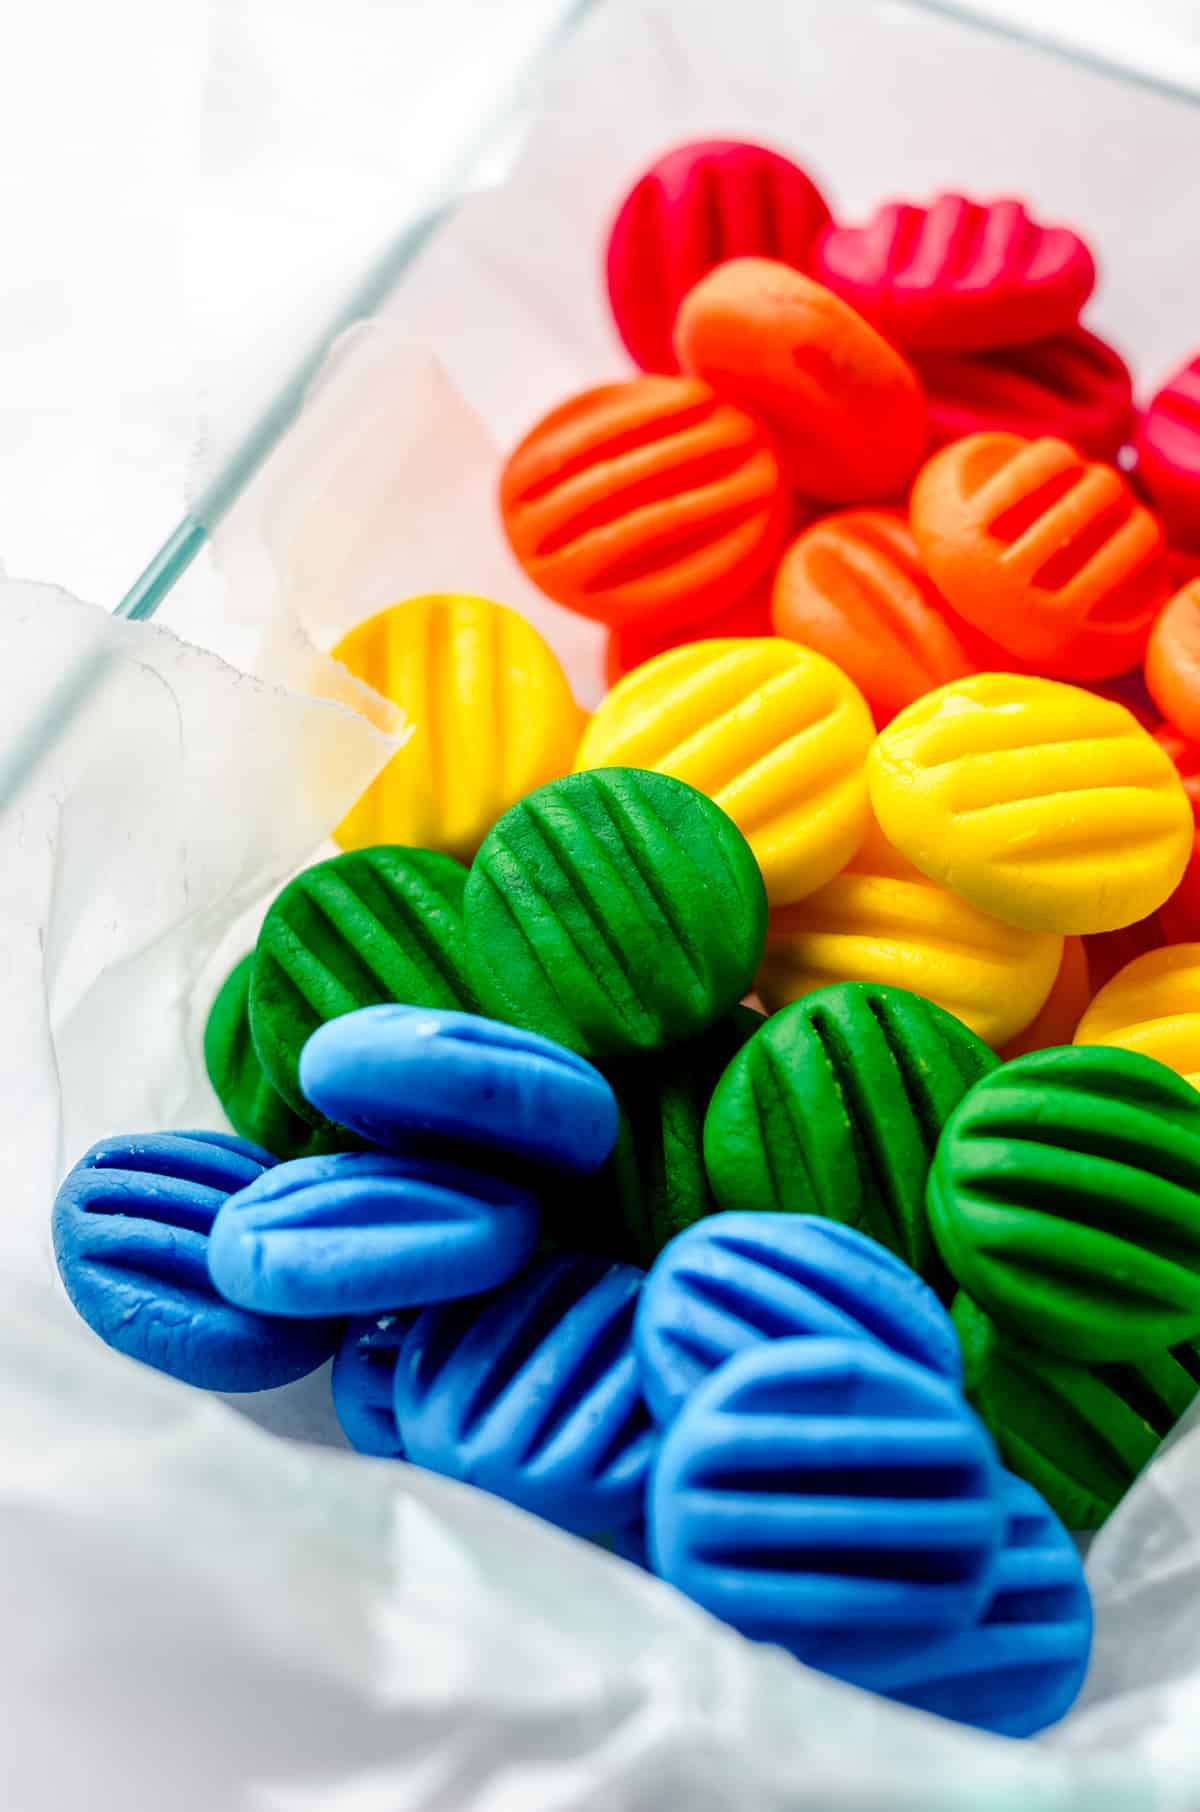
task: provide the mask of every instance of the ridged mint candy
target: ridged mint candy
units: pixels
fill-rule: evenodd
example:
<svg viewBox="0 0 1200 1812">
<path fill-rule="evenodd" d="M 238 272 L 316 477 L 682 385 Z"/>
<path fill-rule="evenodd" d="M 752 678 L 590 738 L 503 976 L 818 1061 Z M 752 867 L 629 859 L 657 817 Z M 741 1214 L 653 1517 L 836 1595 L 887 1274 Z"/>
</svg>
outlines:
<svg viewBox="0 0 1200 1812">
<path fill-rule="evenodd" d="M 1095 1045 L 1042 1050 L 1016 1060 L 979 1082 L 952 1115 L 943 1134 L 929 1179 L 928 1206 L 932 1231 L 951 1274 L 979 1305 L 1024 1338 L 1065 1358 L 1105 1362 L 1134 1358 L 1200 1336 L 1200 1094 L 1168 1068 L 1139 1054 Z"/>
<path fill-rule="evenodd" d="M 850 1337 L 875 1341 L 961 1385 L 960 1346 L 948 1314 L 930 1288 L 909 1267 L 874 1240 L 826 1217 L 742 1211 L 711 1215 L 674 1238 L 650 1267 L 635 1319 L 635 1343 L 646 1399 L 659 1425 L 668 1426 L 703 1379 L 734 1354 L 763 1341 L 801 1337 Z"/>
<path fill-rule="evenodd" d="M 485 1012 L 556 1040 L 600 1063 L 660 1051 L 698 1036 L 731 1010 L 752 983 L 765 938 L 767 895 L 749 843 L 725 813 L 697 790 L 666 775 L 620 768 L 582 772 L 544 785 L 513 808 L 490 830 L 473 863 L 464 898 L 472 980 Z"/>
<path fill-rule="evenodd" d="M 300 1079 L 310 1101 L 386 1149 L 410 1150 L 414 1139 L 441 1139 L 466 1147 L 478 1163 L 485 1152 L 578 1174 L 595 1172 L 611 1151 L 617 1131 L 618 1110 L 611 1086 L 591 1064 L 553 1041 L 481 1015 L 387 1003 L 344 1015 L 317 1031 L 301 1054 Z"/>
<path fill-rule="evenodd" d="M 396 1307 L 418 1307 L 491 1289 L 519 1271 L 537 1247 L 539 1204 L 526 1186 L 499 1177 L 486 1162 L 478 1166 L 424 1156 L 355 1151 L 277 1164 L 227 1200 L 214 1221 L 208 1247 L 208 1269 L 213 1283 L 227 1300 L 264 1314 L 302 1318 L 375 1315 Z"/>
<path fill-rule="evenodd" d="M 925 1211 L 926 1180 L 941 1129 L 965 1092 L 998 1061 L 980 1039 L 946 1011 L 907 990 L 849 981 L 820 989 L 774 1014 L 731 1062 L 713 1095 L 704 1126 L 704 1159 L 715 1198 L 723 1209 L 785 1210 L 826 1216 L 857 1228 L 899 1255 L 935 1287 L 944 1288 L 947 1281 L 930 1234 Z"/>
<path fill-rule="evenodd" d="M 251 1037 L 249 1011 L 249 996 L 254 957 L 251 952 L 233 968 L 215 999 L 206 1024 L 204 1050 L 207 1073 L 220 1103 L 235 1130 L 243 1137 L 266 1148 L 278 1159 L 285 1160 L 356 1148 L 360 1142 L 351 1132 L 322 1117 L 318 1125 L 294 1112 L 265 1074 Z"/>
<path fill-rule="evenodd" d="M 336 1319 L 291 1324 L 223 1301 L 210 1279 L 207 1262 L 212 1224 L 230 1197 L 271 1172 L 268 1152 L 231 1134 L 183 1131 L 112 1137 L 91 1146 L 62 1183 L 53 1208 L 52 1231 L 55 1256 L 67 1293 L 80 1315 L 106 1343 L 122 1353 L 201 1388 L 227 1392 L 259 1391 L 287 1384 L 317 1369 L 334 1351 L 341 1329 Z"/>
<path fill-rule="evenodd" d="M 385 845 L 351 852 L 307 868 L 281 891 L 266 915 L 255 950 L 250 992 L 250 1020 L 254 1045 L 268 1079 L 296 1112 L 316 1125 L 323 1120 L 302 1094 L 298 1073 L 300 1053 L 311 1034 L 325 1022 L 361 1007 L 388 1002 L 474 1011 L 476 1002 L 466 974 L 462 905 L 467 872 L 451 858 L 438 852 Z"/>
<path fill-rule="evenodd" d="M 961 1292 L 951 1310 L 962 1348 L 965 1392 L 992 1434 L 1008 1467 L 1034 1485 L 1071 1530 L 1091 1530 L 1101 1525 L 1191 1403 L 1200 1387 L 1200 1351 L 1187 1344 L 1120 1364 L 1087 1365 L 1055 1357 L 1003 1329 Z"/>
<path fill-rule="evenodd" d="M 578 1253 L 539 1257 L 509 1283 L 485 1296 L 426 1309 L 414 1322 L 400 1350 L 395 1376 L 395 1409 L 400 1440 L 410 1461 L 439 1473 L 474 1484 L 580 1534 L 607 1534 L 630 1527 L 642 1514 L 648 1470 L 657 1439 L 641 1396 L 632 1342 L 632 1323 L 642 1272 Z"/>
<path fill-rule="evenodd" d="M 780 1338 L 753 1345 L 729 1358 L 697 1386 L 663 1438 L 647 1501 L 650 1556 L 659 1575 L 748 1636 L 781 1644 L 809 1665 L 867 1687 L 937 1637 L 975 1622 L 991 1596 L 1003 1533 L 1000 1469 L 987 1433 L 950 1381 L 872 1341 L 859 1338 Z"/>
<path fill-rule="evenodd" d="M 902 1660 L 894 1678 L 880 1685 L 888 1696 L 943 1717 L 1012 1737 L 1027 1737 L 1061 1719 L 1077 1698 L 1087 1671 L 1093 1628 L 1092 1606 L 1078 1551 L 1065 1528 L 1031 1485 L 1008 1473 L 1001 1489 L 1006 1528 L 990 1601 L 980 1621 Z"/>
</svg>

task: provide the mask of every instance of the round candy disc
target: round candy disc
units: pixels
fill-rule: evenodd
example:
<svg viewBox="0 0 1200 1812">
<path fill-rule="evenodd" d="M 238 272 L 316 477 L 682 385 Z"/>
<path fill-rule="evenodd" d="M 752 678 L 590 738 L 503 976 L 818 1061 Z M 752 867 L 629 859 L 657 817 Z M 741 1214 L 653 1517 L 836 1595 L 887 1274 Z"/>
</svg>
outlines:
<svg viewBox="0 0 1200 1812">
<path fill-rule="evenodd" d="M 716 1199 L 725 1209 L 789 1210 L 845 1222 L 878 1240 L 937 1286 L 946 1281 L 925 1220 L 925 1185 L 940 1130 L 967 1090 L 996 1064 L 991 1051 L 964 1025 L 927 1000 L 899 989 L 844 982 L 818 991 L 773 1015 L 731 1062 L 714 1093 L 703 1128 L 705 1163 Z"/>
<path fill-rule="evenodd" d="M 1170 592 L 1163 533 L 1157 519 L 1138 500 L 1123 476 L 1105 462 L 1090 462 L 1063 439 L 993 432 L 972 434 L 937 451 L 919 472 L 911 491 L 910 519 L 922 562 L 953 610 L 974 628 L 1041 673 L 1078 681 L 1122 674 L 1139 662 L 1154 618 Z"/>
<path fill-rule="evenodd" d="M 539 421 L 511 455 L 501 478 L 500 503 L 505 530 L 513 552 L 532 582 L 556 602 L 617 629 L 631 623 L 659 628 L 690 624 L 733 605 L 766 576 L 786 531 L 790 506 L 775 450 L 765 428 L 693 377 L 645 377 L 582 392 Z"/>
<path fill-rule="evenodd" d="M 351 1320 L 347 1325 L 332 1365 L 331 1384 L 335 1412 L 346 1438 L 357 1451 L 377 1457 L 404 1458 L 394 1409 L 394 1378 L 399 1350 L 418 1311 L 402 1310 Z"/>
<path fill-rule="evenodd" d="M 847 1226 L 815 1216 L 784 1213 L 730 1212 L 712 1215 L 674 1238 L 653 1263 L 638 1304 L 634 1333 L 644 1393 L 658 1423 L 668 1425 L 701 1381 L 730 1356 L 764 1340 L 794 1337 L 854 1337 L 874 1340 L 961 1385 L 961 1361 L 954 1327 L 934 1294 L 910 1268 L 875 1241 Z"/>
<path fill-rule="evenodd" d="M 1069 228 L 1036 223 L 1017 198 L 980 203 L 959 194 L 944 193 L 926 207 L 907 202 L 887 203 L 863 226 L 833 224 L 818 239 L 811 268 L 816 276 L 872 321 L 897 344 L 907 347 L 954 347 L 1009 346 L 1072 327 L 1095 282 L 1095 266 L 1085 243 Z"/>
<path fill-rule="evenodd" d="M 1200 942 L 1149 949 L 1121 968 L 1097 993 L 1079 1023 L 1075 1035 L 1076 1044 L 1120 1047 L 1157 1060 L 1200 1089 Z"/>
<path fill-rule="evenodd" d="M 923 876 L 873 825 L 861 851 L 838 877 L 802 903 L 771 913 L 766 947 L 756 984 L 763 1002 L 771 1011 L 833 983 L 855 981 L 901 987 L 935 1002 L 992 1045 L 1003 1043 L 1031 1022 L 1047 998 L 1060 963 L 1062 940 L 1055 935 L 1010 927 Z"/>
<path fill-rule="evenodd" d="M 415 1306 L 487 1290 L 517 1272 L 536 1247 L 539 1226 L 537 1204 L 527 1191 L 482 1172 L 431 1159 L 360 1152 L 300 1160 L 278 1166 L 228 1201 L 213 1228 L 208 1255 L 210 1275 L 223 1296 L 243 1306 L 282 1316 L 365 1315 L 395 1307 Z"/>
<path fill-rule="evenodd" d="M 762 421 L 771 432 L 784 472 L 804 496 L 838 502 L 869 502 L 892 497 L 911 477 L 925 450 L 927 425 L 921 384 L 901 354 L 854 310 L 810 278 L 771 258 L 739 257 L 724 262 L 697 283 L 679 305 L 674 342 L 682 367 L 706 381 L 718 395 Z"/>
<path fill-rule="evenodd" d="M 885 509 L 836 512 L 804 530 L 785 552 L 774 579 L 771 612 L 775 632 L 826 656 L 849 676 L 864 696 L 878 725 L 885 724 L 902 708 L 931 689 L 974 670 L 945 603 L 922 568 L 907 521 L 897 513 Z"/>
<path fill-rule="evenodd" d="M 641 1398 L 630 1332 L 642 1272 L 578 1254 L 539 1258 L 513 1283 L 480 1300 L 428 1309 L 417 1319 L 403 1347 L 396 1371 L 396 1415 L 406 1454 L 414 1463 L 487 1490 L 581 1534 L 602 1534 L 630 1526 L 640 1515 L 656 1436 Z"/>
<path fill-rule="evenodd" d="M 1058 1721 L 1070 1709 L 1082 1687 L 1090 1655 L 1093 1622 L 1091 1601 L 1076 1545 L 1054 1513 L 1031 1485 L 1009 1472 L 1001 1484 L 1005 1532 L 989 1604 L 978 1623 L 941 1641 L 898 1666 L 895 1678 L 881 1687 L 888 1696 L 946 1718 L 1012 1737 L 1026 1737 Z"/>
<path fill-rule="evenodd" d="M 474 1015 L 427 1008 L 381 1005 L 343 1016 L 316 1031 L 301 1053 L 300 1080 L 308 1099 L 380 1146 L 405 1145 L 416 1135 L 433 1135 L 577 1172 L 594 1171 L 610 1153 L 617 1134 L 618 1108 L 609 1082 L 576 1053 L 527 1031 Z"/>
<path fill-rule="evenodd" d="M 255 1181 L 273 1161 L 265 1151 L 228 1135 L 188 1132 L 109 1138 L 92 1147 L 69 1174 L 57 1193 L 52 1222 L 55 1255 L 66 1290 L 80 1315 L 109 1346 L 194 1385 L 224 1392 L 257 1391 L 286 1384 L 318 1368 L 332 1353 L 340 1332 L 337 1323 L 287 1324 L 228 1304 L 213 1288 L 207 1266 L 210 1227 L 228 1197 Z"/>
<path fill-rule="evenodd" d="M 393 843 L 439 850 L 468 862 L 492 823 L 527 792 L 570 769 L 583 721 L 560 663 L 536 629 L 517 612 L 477 596 L 433 595 L 396 603 L 355 627 L 331 650 L 331 656 L 403 710 L 414 734 L 366 790 L 333 834 L 345 849 Z"/>
<path fill-rule="evenodd" d="M 652 1561 L 663 1577 L 748 1636 L 779 1643 L 805 1662 L 862 1685 L 943 1632 L 966 1627 L 981 1614 L 990 1596 L 1003 1532 L 999 1468 L 986 1432 L 949 1381 L 869 1340 L 784 1338 L 762 1342 L 729 1359 L 698 1386 L 664 1436 L 650 1487 L 648 1520 Z"/>
<path fill-rule="evenodd" d="M 1124 1363 L 1086 1365 L 1052 1356 L 998 1325 L 962 1292 L 953 1305 L 953 1318 L 961 1342 L 966 1393 L 990 1430 L 1006 1463 L 1031 1482 L 1073 1531 L 1099 1528 L 1195 1397 L 1200 1380 L 1200 1350 L 1187 1343 Z"/>
<path fill-rule="evenodd" d="M 319 1123 L 322 1118 L 305 1098 L 298 1077 L 300 1053 L 308 1038 L 322 1023 L 363 1006 L 390 1001 L 429 1007 L 472 1010 L 476 1004 L 466 976 L 462 910 L 466 871 L 446 854 L 384 845 L 346 854 L 307 868 L 283 889 L 266 914 L 256 947 L 250 993 L 250 1023 L 255 1048 L 270 1081 L 298 1113 Z"/>
<path fill-rule="evenodd" d="M 874 734 L 870 713 L 858 689 L 833 662 L 781 638 L 767 637 L 693 642 L 649 660 L 619 683 L 597 707 L 577 752 L 577 769 L 632 767 L 673 775 L 710 796 L 743 831 L 762 872 L 771 904 L 786 904 L 814 891 L 844 867 L 864 838 L 870 821 L 864 763 Z"/>
<path fill-rule="evenodd" d="M 608 292 L 614 320 L 629 354 L 644 371 L 670 373 L 679 369 L 671 341 L 676 313 L 683 296 L 707 271 L 728 258 L 748 254 L 764 254 L 803 269 L 817 233 L 830 219 L 828 206 L 808 176 L 789 159 L 756 143 L 709 140 L 685 143 L 664 154 L 642 174 L 622 202 L 610 233 L 606 256 Z"/>
<path fill-rule="evenodd" d="M 1043 932 L 1086 933 L 1113 930 L 1151 913 L 1169 897 L 1183 874 L 1191 848 L 1194 818 L 1181 782 L 1169 756 L 1123 706 L 1080 688 L 1034 677 L 985 672 L 947 685 L 908 706 L 877 738 L 868 765 L 872 805 L 886 836 L 928 877 L 1012 926 Z"/>
<path fill-rule="evenodd" d="M 556 1040 L 595 1060 L 652 1052 L 697 1036 L 729 1011 L 751 985 L 765 933 L 766 899 L 761 875 L 746 840 L 725 813 L 695 789 L 665 775 L 619 769 L 582 773 L 548 785 L 512 809 L 489 834 L 473 864 L 465 896 L 469 959 L 475 988 L 485 1012 Z"/>
<path fill-rule="evenodd" d="M 981 1079 L 956 1109 L 943 1131 L 929 1180 L 928 1205 L 932 1233 L 953 1276 L 984 1308 L 1024 1337 L 1067 1359 L 1123 1361 L 1200 1335 L 1200 1096 L 1164 1066 L 1128 1051 L 1076 1045 L 1029 1054 Z"/>
<path fill-rule="evenodd" d="M 318 1116 L 303 1118 L 295 1112 L 267 1078 L 254 1046 L 250 1030 L 249 997 L 255 955 L 251 952 L 235 966 L 218 992 L 205 1026 L 204 1051 L 207 1074 L 226 1114 L 240 1135 L 266 1148 L 277 1159 L 290 1159 L 352 1148 L 358 1144 L 352 1133 Z"/>
</svg>

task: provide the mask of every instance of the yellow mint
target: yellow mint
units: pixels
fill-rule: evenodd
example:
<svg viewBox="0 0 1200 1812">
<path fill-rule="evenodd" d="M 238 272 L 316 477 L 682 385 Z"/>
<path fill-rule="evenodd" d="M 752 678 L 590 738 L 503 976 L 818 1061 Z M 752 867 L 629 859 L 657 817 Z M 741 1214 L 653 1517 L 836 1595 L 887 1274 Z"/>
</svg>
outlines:
<svg viewBox="0 0 1200 1812">
<path fill-rule="evenodd" d="M 806 900 L 770 915 L 766 948 L 755 986 L 771 1012 L 834 981 L 874 982 L 904 988 L 949 1011 L 994 1048 L 1023 1031 L 1040 1011 L 1056 978 L 1063 947 L 1061 936 L 1010 927 L 931 881 L 894 848 L 875 824 L 857 856 L 841 874 Z"/>
<path fill-rule="evenodd" d="M 332 650 L 333 658 L 404 711 L 414 731 L 401 759 L 393 759 L 338 826 L 334 837 L 347 850 L 392 843 L 437 850 L 468 862 L 494 822 L 528 792 L 570 771 L 584 720 L 556 656 L 535 629 L 518 613 L 484 598 L 438 594 L 396 603 L 356 627 Z"/>
<path fill-rule="evenodd" d="M 785 906 L 814 892 L 837 874 L 860 846 L 869 824 L 865 763 L 874 732 L 870 712 L 858 688 L 831 660 L 781 637 L 710 639 L 669 650 L 631 671 L 602 701 L 583 736 L 576 759 L 577 770 L 617 766 L 650 769 L 684 781 L 714 800 L 743 832 L 761 867 L 771 906 Z"/>
<path fill-rule="evenodd" d="M 1150 950 L 1126 965 L 1097 993 L 1076 1029 L 1075 1044 L 1100 1045 L 1123 1048 L 1157 1060 L 1200 1089 L 1200 942 Z"/>
<path fill-rule="evenodd" d="M 872 806 L 887 836 L 925 875 L 1014 927 L 1063 934 L 1091 934 L 1122 928 L 1158 909 L 1177 887 L 1192 849 L 1193 817 L 1181 780 L 1167 753 L 1122 705 L 1080 688 L 1037 677 L 984 672 L 942 687 L 909 705 L 879 734 L 867 765 Z"/>
</svg>

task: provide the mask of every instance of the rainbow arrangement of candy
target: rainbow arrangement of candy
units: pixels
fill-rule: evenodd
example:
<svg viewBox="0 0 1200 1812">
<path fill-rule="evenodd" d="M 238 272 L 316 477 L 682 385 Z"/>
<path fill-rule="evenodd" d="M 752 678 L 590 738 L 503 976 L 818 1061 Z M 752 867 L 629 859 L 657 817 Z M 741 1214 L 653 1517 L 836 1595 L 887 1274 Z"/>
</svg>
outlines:
<svg viewBox="0 0 1200 1812">
<path fill-rule="evenodd" d="M 589 718 L 544 639 L 515 610 L 476 596 L 385 599 L 331 653 L 409 714 L 414 737 L 335 829 L 340 849 L 286 885 L 210 1008 L 204 1059 L 231 1131 L 170 1131 L 102 1140 L 72 1168 L 52 1210 L 58 1268 L 80 1314 L 109 1345 L 203 1389 L 258 1392 L 329 1363 L 334 1408 L 353 1448 L 460 1478 L 648 1567 L 740 1630 L 865 1689 L 1010 1736 L 1032 1735 L 1069 1711 L 1089 1665 L 1092 1607 L 1072 1534 L 1100 1525 L 1200 1389 L 1200 359 L 1185 366 L 1138 412 L 1123 359 L 1079 321 L 1097 276 L 1085 238 L 1007 198 L 887 202 L 864 224 L 841 220 L 803 169 L 775 149 L 716 139 L 672 149 L 616 206 L 604 259 L 613 323 L 637 370 L 543 412 L 497 474 L 498 511 L 516 563 L 550 601 L 608 626 L 608 692 Z"/>
</svg>

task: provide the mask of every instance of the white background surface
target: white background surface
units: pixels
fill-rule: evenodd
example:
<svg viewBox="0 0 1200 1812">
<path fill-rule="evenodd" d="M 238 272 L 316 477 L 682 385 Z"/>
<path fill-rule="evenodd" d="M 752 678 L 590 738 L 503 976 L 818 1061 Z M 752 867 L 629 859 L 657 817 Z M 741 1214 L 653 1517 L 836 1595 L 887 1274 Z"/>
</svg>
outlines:
<svg viewBox="0 0 1200 1812">
<path fill-rule="evenodd" d="M 42 0 L 7 7 L 0 44 L 7 78 L 0 118 L 0 214 L 5 258 L 0 283 L 0 558 L 12 575 L 53 579 L 111 608 L 181 513 L 190 476 L 205 465 L 210 419 L 233 426 L 241 391 L 248 408 L 400 220 L 414 185 L 471 128 L 486 101 L 557 9 L 548 0 L 157 0 Z M 975 11 L 1085 43 L 1178 82 L 1200 83 L 1200 4 L 1183 0 L 976 0 Z"/>
</svg>

